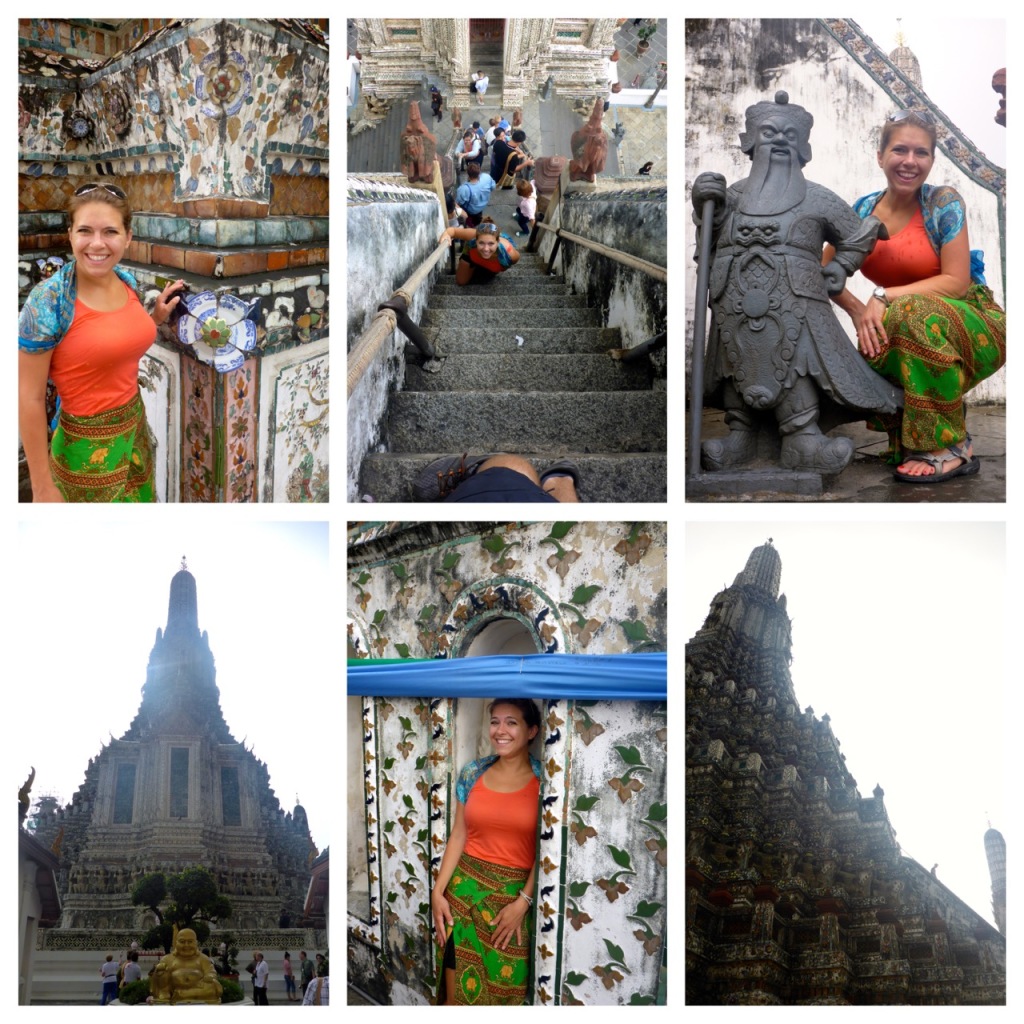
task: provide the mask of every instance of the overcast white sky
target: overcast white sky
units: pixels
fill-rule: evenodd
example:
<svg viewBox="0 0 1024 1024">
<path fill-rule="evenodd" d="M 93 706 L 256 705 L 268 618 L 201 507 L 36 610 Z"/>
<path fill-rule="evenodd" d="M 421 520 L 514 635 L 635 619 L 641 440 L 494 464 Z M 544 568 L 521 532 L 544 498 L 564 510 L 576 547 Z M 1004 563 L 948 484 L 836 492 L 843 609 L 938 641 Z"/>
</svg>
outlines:
<svg viewBox="0 0 1024 1024">
<path fill-rule="evenodd" d="M 929 97 L 986 156 L 1000 167 L 1006 167 L 1006 129 L 994 122 L 1000 96 L 991 89 L 992 74 L 1007 64 L 1007 23 L 1005 19 L 949 17 L 944 10 L 938 17 L 938 9 L 917 4 L 916 13 L 884 4 L 868 3 L 869 13 L 850 13 L 843 16 L 852 17 L 884 53 L 889 54 L 896 46 L 897 31 L 901 24 L 905 42 L 914 52 L 921 64 L 922 86 Z"/>
<path fill-rule="evenodd" d="M 754 548 L 772 537 L 782 560 L 782 585 L 793 624 L 793 683 L 800 707 L 811 705 L 819 718 L 827 712 L 862 796 L 869 796 L 877 783 L 884 787 L 886 808 L 903 852 L 929 869 L 937 862 L 939 879 L 981 915 L 992 920 L 990 882 L 983 841 L 989 818 L 1010 843 L 1011 823 L 1004 808 L 1004 732 L 1008 716 L 1004 657 L 1005 531 L 1003 523 L 770 523 L 689 523 L 686 529 L 683 633 L 688 641 L 703 623 L 715 593 L 732 582 Z"/>
<path fill-rule="evenodd" d="M 343 752 L 335 747 L 341 723 L 327 711 L 343 685 L 332 638 L 328 582 L 328 540 L 326 523 L 242 523 L 246 509 L 238 508 L 229 529 L 193 505 L 189 525 L 169 526 L 100 522 L 93 516 L 76 516 L 74 528 L 20 523 L 13 552 L 16 606 L 5 614 L 13 629 L 15 657 L 9 677 L 7 712 L 21 727 L 7 729 L 7 755 L 20 786 L 32 764 L 38 770 L 33 795 L 51 791 L 66 803 L 82 782 L 87 763 L 111 737 L 125 733 L 138 708 L 156 628 L 166 626 L 170 582 L 184 554 L 197 585 L 199 627 L 208 632 L 225 719 L 234 736 L 268 764 L 271 785 L 286 812 L 293 809 L 297 794 L 306 809 L 314 841 L 322 852 L 329 842 Z"/>
</svg>

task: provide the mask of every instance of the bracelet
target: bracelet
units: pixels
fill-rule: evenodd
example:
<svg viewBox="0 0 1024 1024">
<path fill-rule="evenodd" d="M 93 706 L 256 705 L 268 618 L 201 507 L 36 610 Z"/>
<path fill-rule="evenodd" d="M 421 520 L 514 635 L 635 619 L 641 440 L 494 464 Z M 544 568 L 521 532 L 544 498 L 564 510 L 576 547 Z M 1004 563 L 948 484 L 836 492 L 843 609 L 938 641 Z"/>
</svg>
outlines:
<svg viewBox="0 0 1024 1024">
<path fill-rule="evenodd" d="M 524 889 L 521 889 L 518 894 L 520 896 L 526 901 L 529 907 L 532 907 L 533 903 L 532 897 L 527 894 Z"/>
</svg>

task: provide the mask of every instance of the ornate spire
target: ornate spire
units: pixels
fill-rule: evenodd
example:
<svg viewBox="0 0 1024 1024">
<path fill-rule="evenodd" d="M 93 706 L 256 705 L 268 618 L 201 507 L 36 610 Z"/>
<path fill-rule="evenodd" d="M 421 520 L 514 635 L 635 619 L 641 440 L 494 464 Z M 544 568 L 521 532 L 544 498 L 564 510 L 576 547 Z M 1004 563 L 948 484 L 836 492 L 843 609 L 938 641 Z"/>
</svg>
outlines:
<svg viewBox="0 0 1024 1024">
<path fill-rule="evenodd" d="M 890 60 L 917 88 L 922 88 L 922 82 L 920 64 L 917 57 L 906 43 L 901 24 L 902 19 L 897 18 L 897 22 L 899 26 L 896 37 L 897 46 L 889 55 Z"/>
<path fill-rule="evenodd" d="M 180 569 L 171 580 L 166 636 L 198 635 L 197 589 L 195 578 L 187 571 L 185 558 L 183 555 Z"/>
<path fill-rule="evenodd" d="M 748 559 L 745 567 L 737 576 L 734 582 L 735 587 L 745 585 L 756 587 L 770 594 L 773 599 L 778 597 L 781 580 L 781 558 L 772 545 L 772 538 L 769 538 L 766 544 L 754 549 Z"/>
</svg>

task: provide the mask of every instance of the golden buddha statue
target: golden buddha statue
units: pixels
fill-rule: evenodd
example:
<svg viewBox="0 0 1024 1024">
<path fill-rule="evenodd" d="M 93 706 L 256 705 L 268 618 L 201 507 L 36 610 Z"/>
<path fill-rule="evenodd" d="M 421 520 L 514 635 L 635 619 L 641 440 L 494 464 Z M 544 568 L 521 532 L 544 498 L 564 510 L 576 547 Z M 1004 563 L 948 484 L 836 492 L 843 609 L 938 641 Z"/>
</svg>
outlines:
<svg viewBox="0 0 1024 1024">
<path fill-rule="evenodd" d="M 185 928 L 177 933 L 172 952 L 161 959 L 153 971 L 150 983 L 150 994 L 153 1002 L 161 1004 L 179 1004 L 196 1003 L 219 1004 L 221 1000 L 222 986 L 219 980 L 212 960 L 199 952 L 197 937 L 193 929 Z"/>
</svg>

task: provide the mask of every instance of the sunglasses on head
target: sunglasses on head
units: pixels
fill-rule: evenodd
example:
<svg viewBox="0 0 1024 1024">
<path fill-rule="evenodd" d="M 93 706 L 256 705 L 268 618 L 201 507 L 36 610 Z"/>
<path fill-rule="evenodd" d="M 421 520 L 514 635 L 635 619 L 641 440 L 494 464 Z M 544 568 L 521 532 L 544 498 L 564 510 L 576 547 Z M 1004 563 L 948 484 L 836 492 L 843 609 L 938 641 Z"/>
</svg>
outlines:
<svg viewBox="0 0 1024 1024">
<path fill-rule="evenodd" d="M 489 223 L 477 225 L 477 234 L 489 234 L 498 235 L 498 228 L 497 224 Z"/>
<path fill-rule="evenodd" d="M 73 194 L 77 197 L 88 194 L 98 189 L 103 189 L 116 198 L 123 200 L 128 199 L 126 194 L 119 186 L 102 183 L 87 183 L 76 189 Z"/>
<path fill-rule="evenodd" d="M 897 123 L 908 120 L 916 120 L 928 125 L 934 125 L 935 121 L 931 114 L 926 111 L 920 111 L 909 109 L 905 109 L 896 112 L 888 116 L 887 120 L 893 123 Z"/>
</svg>

